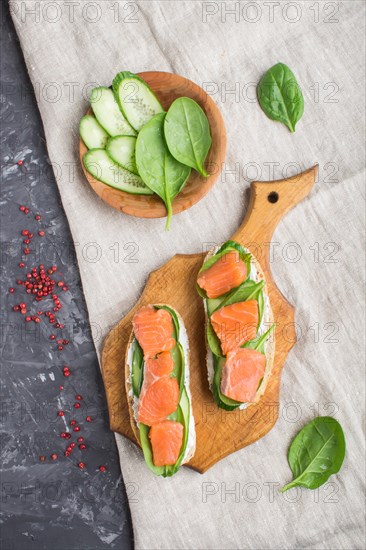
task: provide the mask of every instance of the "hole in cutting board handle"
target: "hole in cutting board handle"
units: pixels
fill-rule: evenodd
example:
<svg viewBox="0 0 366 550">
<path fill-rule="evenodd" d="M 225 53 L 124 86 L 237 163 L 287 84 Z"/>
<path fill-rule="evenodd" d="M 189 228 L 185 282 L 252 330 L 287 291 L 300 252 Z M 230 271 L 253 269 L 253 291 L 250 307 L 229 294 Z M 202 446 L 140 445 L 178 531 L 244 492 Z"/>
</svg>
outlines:
<svg viewBox="0 0 366 550">
<path fill-rule="evenodd" d="M 278 193 L 273 191 L 274 192 L 270 192 L 267 197 L 268 201 L 273 204 L 279 201 L 279 197 Z"/>
</svg>

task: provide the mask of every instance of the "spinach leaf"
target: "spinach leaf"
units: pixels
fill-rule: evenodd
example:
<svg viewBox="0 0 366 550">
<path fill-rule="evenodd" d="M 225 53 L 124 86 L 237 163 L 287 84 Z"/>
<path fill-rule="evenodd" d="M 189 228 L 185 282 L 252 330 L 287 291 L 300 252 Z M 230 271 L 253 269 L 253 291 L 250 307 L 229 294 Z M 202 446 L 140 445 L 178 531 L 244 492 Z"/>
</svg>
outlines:
<svg viewBox="0 0 366 550">
<path fill-rule="evenodd" d="M 172 213 L 172 200 L 181 190 L 185 184 L 190 174 L 190 168 L 179 162 L 171 155 L 165 141 L 163 132 L 165 113 L 159 113 L 152 118 L 148 123 L 144 125 L 138 135 L 136 143 L 136 162 L 139 173 L 145 184 L 153 191 L 163 199 L 167 209 L 167 216 L 166 229 L 169 229 Z"/>
<path fill-rule="evenodd" d="M 257 89 L 258 100 L 262 109 L 269 118 L 281 122 L 287 126 L 291 132 L 294 132 L 296 124 L 303 115 L 304 107 L 304 100 L 301 89 L 294 75 L 288 66 L 282 63 L 278 63 L 269 69 L 260 80 Z"/>
<path fill-rule="evenodd" d="M 257 329 L 260 326 L 264 312 L 264 301 L 263 288 L 265 285 L 265 281 L 260 281 L 257 283 L 251 280 L 247 280 L 238 287 L 222 297 L 214 299 L 206 299 L 208 316 L 211 317 L 212 314 L 223 307 L 228 306 L 233 304 L 250 300 L 256 300 L 258 304 L 258 322 Z"/>
<path fill-rule="evenodd" d="M 136 338 L 135 337 L 133 344 L 134 348 L 133 352 L 132 367 L 131 371 L 132 387 L 134 395 L 137 397 L 140 395 L 141 388 L 143 380 L 143 367 L 144 363 L 143 358 L 143 351 Z"/>
<path fill-rule="evenodd" d="M 262 290 L 265 285 L 265 281 L 260 281 L 257 283 L 251 280 L 248 280 L 232 291 L 224 298 L 216 309 L 236 303 L 242 302 L 250 300 L 259 300 L 259 296 L 262 294 Z"/>
<path fill-rule="evenodd" d="M 331 474 L 337 473 L 340 469 L 344 460 L 346 444 L 343 431 L 338 421 L 331 417 L 317 417 L 303 428 L 294 439 L 289 449 L 288 456 L 289 463 L 295 479 L 290 483 L 284 486 L 281 490 L 281 493 L 295 486 L 303 486 L 310 489 L 315 489 L 322 485 L 327 481 Z"/>
<path fill-rule="evenodd" d="M 263 354 L 265 353 L 264 348 L 264 346 L 270 334 L 274 329 L 275 328 L 275 324 L 273 324 L 266 332 L 261 335 L 250 341 L 245 342 L 241 347 L 243 348 L 247 348 L 252 349 L 258 351 Z"/>
<path fill-rule="evenodd" d="M 224 306 L 243 301 L 246 301 L 250 299 L 254 299 L 258 300 L 259 295 L 263 293 L 261 291 L 265 284 L 264 281 L 257 283 L 252 280 L 248 279 L 239 286 L 218 298 L 206 298 L 207 309 L 209 316 L 217 310 Z"/>
<path fill-rule="evenodd" d="M 172 155 L 180 162 L 188 166 L 197 170 L 202 176 L 207 177 L 208 175 L 204 168 L 204 163 L 212 142 L 208 120 L 202 108 L 192 99 L 185 97 L 180 97 L 173 102 L 168 111 L 165 119 L 164 128 L 164 132 L 168 147 Z"/>
</svg>

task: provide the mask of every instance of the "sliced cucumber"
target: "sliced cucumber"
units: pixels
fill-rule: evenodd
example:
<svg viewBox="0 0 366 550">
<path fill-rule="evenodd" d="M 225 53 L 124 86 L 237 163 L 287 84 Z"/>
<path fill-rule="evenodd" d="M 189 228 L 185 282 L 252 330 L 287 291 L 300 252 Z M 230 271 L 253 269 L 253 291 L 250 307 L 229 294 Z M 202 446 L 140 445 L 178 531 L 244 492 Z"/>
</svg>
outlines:
<svg viewBox="0 0 366 550">
<path fill-rule="evenodd" d="M 136 135 L 136 133 L 124 117 L 116 101 L 112 90 L 106 87 L 97 87 L 92 90 L 90 98 L 90 102 L 95 116 L 99 123 L 109 135 L 113 136 L 120 135 Z"/>
<path fill-rule="evenodd" d="M 178 458 L 177 462 L 173 465 L 169 466 L 165 466 L 165 473 L 164 477 L 169 477 L 175 474 L 178 470 L 184 458 L 187 446 L 189 434 L 190 420 L 190 403 L 186 388 L 184 387 L 182 391 L 180 400 L 177 411 L 177 416 L 176 421 L 181 423 L 183 425 L 184 429 L 182 445 Z"/>
<path fill-rule="evenodd" d="M 111 158 L 118 164 L 127 170 L 137 175 L 138 175 L 138 171 L 136 165 L 135 155 L 136 137 L 132 136 L 116 136 L 110 138 L 106 146 L 106 150 Z"/>
<path fill-rule="evenodd" d="M 221 393 L 221 383 L 222 369 L 225 363 L 225 358 L 213 356 L 214 364 L 214 369 L 215 371 L 212 389 L 215 401 L 216 401 L 217 405 L 225 410 L 231 411 L 237 409 L 242 403 L 231 399 Z"/>
<path fill-rule="evenodd" d="M 155 115 L 164 111 L 160 103 L 145 81 L 133 73 L 127 72 L 119 72 L 116 76 L 113 82 L 113 88 L 115 95 L 120 107 L 126 118 L 134 129 L 138 131 Z"/>
<path fill-rule="evenodd" d="M 110 186 L 132 194 L 140 194 L 151 195 L 152 191 L 145 185 L 140 177 L 126 170 L 113 161 L 104 149 L 93 149 L 84 154 L 83 162 L 86 169 L 91 175 L 100 181 Z"/>
<path fill-rule="evenodd" d="M 159 467 L 154 465 L 153 456 L 153 452 L 151 442 L 149 437 L 150 427 L 141 423 L 140 422 L 139 429 L 140 439 L 142 450 L 144 455 L 145 461 L 150 470 L 156 475 L 160 475 L 166 477 L 165 471 L 167 467 L 165 466 L 161 466 Z"/>
<path fill-rule="evenodd" d="M 81 137 L 84 143 L 88 149 L 100 148 L 104 148 L 109 137 L 107 133 L 100 125 L 94 116 L 90 115 L 86 115 L 80 120 L 79 131 Z"/>
</svg>

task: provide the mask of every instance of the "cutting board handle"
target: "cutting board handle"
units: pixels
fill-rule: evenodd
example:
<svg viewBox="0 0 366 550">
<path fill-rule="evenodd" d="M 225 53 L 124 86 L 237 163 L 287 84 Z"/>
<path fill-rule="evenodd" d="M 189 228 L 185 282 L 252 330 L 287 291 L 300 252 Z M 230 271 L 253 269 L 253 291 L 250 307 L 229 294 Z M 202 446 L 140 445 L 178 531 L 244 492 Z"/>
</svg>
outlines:
<svg viewBox="0 0 366 550">
<path fill-rule="evenodd" d="M 250 190 L 250 200 L 248 209 L 243 222 L 233 237 L 233 239 L 245 246 L 250 244 L 249 248 L 255 249 L 256 245 L 262 247 L 263 243 L 270 243 L 274 230 L 284 215 L 309 194 L 316 180 L 318 169 L 318 164 L 311 168 L 295 176 L 282 180 L 267 182 L 252 182 Z"/>
</svg>

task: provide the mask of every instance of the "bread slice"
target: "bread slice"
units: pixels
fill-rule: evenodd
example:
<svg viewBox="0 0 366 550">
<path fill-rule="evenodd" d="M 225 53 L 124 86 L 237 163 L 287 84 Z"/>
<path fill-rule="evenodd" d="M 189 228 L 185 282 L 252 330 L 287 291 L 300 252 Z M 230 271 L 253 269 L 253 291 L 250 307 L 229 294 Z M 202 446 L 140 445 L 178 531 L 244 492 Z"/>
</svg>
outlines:
<svg viewBox="0 0 366 550">
<path fill-rule="evenodd" d="M 275 350 L 275 341 L 274 332 L 272 332 L 265 345 L 266 366 L 262 382 L 257 392 L 253 401 L 249 403 L 244 403 L 237 408 L 244 409 L 258 402 L 265 391 L 267 385 L 273 371 Z M 270 328 L 274 321 L 273 313 L 271 308 L 268 294 L 267 285 L 263 287 L 264 301 L 264 309 L 263 318 L 259 330 L 260 335 Z M 207 358 L 207 371 L 209 386 L 211 390 L 214 376 L 213 355 L 207 341 L 207 327 L 209 319 L 207 312 L 206 301 L 204 298 L 205 316 L 205 327 Z M 250 278 L 256 282 L 265 281 L 265 276 L 263 271 L 259 262 L 253 253 L 244 247 L 242 247 L 247 253 L 251 254 L 251 267 Z M 221 246 L 216 246 L 208 252 L 203 262 L 205 262 L 217 253 Z"/>
<path fill-rule="evenodd" d="M 190 405 L 190 417 L 188 431 L 188 437 L 186 449 L 182 464 L 188 463 L 194 454 L 196 447 L 196 438 L 194 417 L 193 416 L 192 401 L 189 384 L 190 380 L 189 361 L 189 344 L 187 332 L 183 320 L 177 311 L 170 304 L 153 304 L 159 306 L 166 305 L 175 312 L 179 323 L 179 341 L 183 347 L 185 370 L 185 379 L 184 383 Z M 133 347 L 135 336 L 132 330 L 126 350 L 125 363 L 125 383 L 131 426 L 137 442 L 140 444 L 139 424 L 137 418 L 138 398 L 133 394 L 132 385 L 132 369 Z"/>
</svg>

